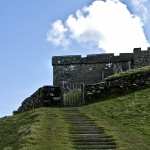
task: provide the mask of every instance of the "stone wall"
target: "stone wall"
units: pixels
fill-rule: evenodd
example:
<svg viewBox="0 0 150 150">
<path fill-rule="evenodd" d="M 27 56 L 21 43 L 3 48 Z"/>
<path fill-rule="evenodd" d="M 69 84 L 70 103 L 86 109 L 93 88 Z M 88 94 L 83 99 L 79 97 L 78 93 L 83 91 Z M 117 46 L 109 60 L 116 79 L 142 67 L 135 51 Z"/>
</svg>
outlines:
<svg viewBox="0 0 150 150">
<path fill-rule="evenodd" d="M 14 113 L 17 113 L 26 111 L 41 107 L 55 106 L 59 106 L 63 103 L 62 98 L 61 91 L 59 87 L 47 86 L 45 86 L 38 89 L 38 90 L 29 97 L 24 100 L 21 105 L 16 112 L 15 110 Z"/>
<path fill-rule="evenodd" d="M 141 51 L 141 48 L 135 48 L 133 53 L 122 53 L 118 56 L 113 56 L 115 55 L 111 53 L 105 54 L 100 54 L 88 55 L 85 57 L 81 57 L 80 55 L 70 56 L 55 56 L 52 58 L 53 72 L 53 84 L 62 88 L 63 88 L 71 84 L 79 83 L 82 84 L 92 84 L 97 83 L 103 80 L 107 77 L 115 73 L 121 72 L 129 70 L 133 68 L 136 68 L 148 65 L 150 65 L 150 47 L 149 49 L 145 51 Z"/>
<path fill-rule="evenodd" d="M 62 88 L 63 88 L 67 85 L 76 83 L 85 84 L 89 84 L 96 83 L 101 81 L 108 76 L 112 75 L 114 73 L 128 70 L 132 68 L 133 56 L 133 54 L 128 53 L 126 54 L 121 54 L 118 56 L 114 56 L 114 54 L 105 54 L 91 55 L 87 55 L 87 57 L 82 57 L 78 55 L 76 56 L 57 56 L 53 57 L 52 61 L 53 67 L 53 83 L 55 86 L 59 86 Z"/>
<path fill-rule="evenodd" d="M 99 98 L 101 99 L 106 98 L 110 96 L 117 96 L 123 94 L 125 94 L 132 91 L 145 88 L 146 87 L 150 87 L 150 67 L 146 67 L 146 69 L 140 69 L 134 72 L 122 73 L 122 75 L 116 76 L 111 76 L 107 78 L 102 82 L 96 84 L 86 85 L 85 88 L 85 94 L 86 103 L 92 102 L 95 99 Z"/>
<path fill-rule="evenodd" d="M 101 100 L 110 96 L 116 96 L 124 94 L 126 94 L 129 92 L 145 88 L 146 87 L 150 87 L 150 66 L 145 67 L 136 69 L 133 69 L 127 72 L 123 72 L 121 73 L 115 74 L 106 78 L 102 81 L 98 83 L 94 84 L 87 84 L 89 85 L 83 84 L 81 87 L 81 84 L 74 84 L 74 90 L 68 90 L 67 92 L 63 93 L 60 87 L 49 86 L 45 86 L 39 89 L 29 97 L 25 99 L 17 111 L 14 111 L 14 114 L 30 110 L 33 110 L 40 107 L 66 106 L 66 103 L 64 103 L 63 94 L 66 94 L 67 97 L 68 95 L 67 102 L 68 107 L 72 96 L 73 100 L 72 98 L 73 104 L 71 101 L 71 105 L 77 106 L 94 102 L 96 99 Z"/>
<path fill-rule="evenodd" d="M 150 65 L 150 48 L 147 49 L 149 50 L 143 51 L 142 52 L 141 48 L 135 48 L 134 51 L 134 68 L 138 68 L 143 66 Z"/>
<path fill-rule="evenodd" d="M 103 76 L 102 71 L 103 69 L 104 71 L 105 64 L 76 64 L 74 65 L 70 65 L 60 66 L 54 67 L 54 85 L 57 86 L 63 86 L 65 87 L 66 85 L 71 86 L 68 84 L 83 83 L 90 84 L 95 83 L 102 80 L 106 75 L 107 73 L 107 76 L 112 74 L 112 69 L 108 71 L 109 70 L 105 70 L 105 74 Z"/>
</svg>

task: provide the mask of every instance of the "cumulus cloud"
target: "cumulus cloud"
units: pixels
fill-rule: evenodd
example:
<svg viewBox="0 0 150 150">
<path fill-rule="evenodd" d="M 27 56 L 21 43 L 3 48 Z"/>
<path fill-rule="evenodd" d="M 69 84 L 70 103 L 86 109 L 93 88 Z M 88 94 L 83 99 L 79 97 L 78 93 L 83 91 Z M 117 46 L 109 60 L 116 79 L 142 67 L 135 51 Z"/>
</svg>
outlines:
<svg viewBox="0 0 150 150">
<path fill-rule="evenodd" d="M 51 29 L 48 33 L 47 35 L 47 39 L 50 43 L 51 42 L 57 46 L 61 45 L 65 47 L 69 44 L 69 41 L 66 37 L 66 33 L 68 30 L 63 24 L 61 20 L 58 20 L 56 21 L 52 24 Z"/>
<path fill-rule="evenodd" d="M 76 11 L 75 14 L 72 14 L 63 22 L 60 20 L 55 21 L 51 26 L 50 30 L 47 35 L 47 40 L 57 46 L 63 46 L 63 47 L 71 45 L 74 40 L 80 44 L 85 44 L 94 43 L 98 48 L 107 52 L 112 52 L 116 53 L 125 52 L 132 52 L 134 47 L 144 47 L 150 46 L 145 36 L 143 28 L 143 23 L 140 18 L 131 14 L 126 5 L 118 0 L 113 0 L 101 1 L 95 0 L 91 5 Z"/>
</svg>

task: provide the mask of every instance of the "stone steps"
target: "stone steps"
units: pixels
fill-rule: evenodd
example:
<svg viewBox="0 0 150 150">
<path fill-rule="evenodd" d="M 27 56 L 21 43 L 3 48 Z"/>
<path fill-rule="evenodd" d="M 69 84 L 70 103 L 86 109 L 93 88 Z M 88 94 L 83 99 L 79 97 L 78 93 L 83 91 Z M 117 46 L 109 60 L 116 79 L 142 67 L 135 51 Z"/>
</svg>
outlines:
<svg viewBox="0 0 150 150">
<path fill-rule="evenodd" d="M 74 145 L 74 148 L 79 149 L 79 148 L 82 149 L 107 149 L 105 150 L 112 149 L 116 149 L 116 145 L 107 145 L 109 144 L 103 145 L 94 145 L 96 144 L 92 145 L 76 145 L 78 144 Z"/>
<path fill-rule="evenodd" d="M 86 116 L 80 113 L 77 108 L 73 107 L 74 108 L 65 108 L 64 111 L 64 117 L 65 121 L 70 125 L 69 131 L 70 129 L 70 137 L 72 141 L 73 145 L 73 148 L 77 150 L 115 150 L 117 146 L 116 145 L 115 141 L 112 136 L 107 135 L 103 127 L 97 127 L 93 120 L 92 120 Z"/>
<path fill-rule="evenodd" d="M 88 131 L 88 134 L 103 134 L 105 132 L 101 131 L 101 132 L 97 130 L 83 130 L 85 131 L 75 130 L 74 131 L 70 131 L 71 134 L 87 134 L 87 131 Z"/>
<path fill-rule="evenodd" d="M 99 140 L 100 141 L 87 141 L 89 142 L 85 141 L 82 141 L 83 146 L 84 145 L 107 145 L 105 144 L 110 145 L 115 145 L 115 142 L 109 141 L 111 142 L 106 141 L 104 142 L 103 140 L 103 142 Z M 81 143 L 81 142 L 77 142 L 76 140 L 76 144 L 80 145 Z"/>
<path fill-rule="evenodd" d="M 72 140 L 80 139 L 80 140 L 82 141 L 82 140 L 88 140 L 89 139 L 89 140 L 96 140 L 98 139 L 101 140 L 101 139 L 108 139 L 108 138 L 111 139 L 111 138 L 105 135 L 100 136 L 100 135 L 97 134 L 87 134 L 83 136 L 83 134 L 78 134 L 78 135 L 71 135 L 70 137 L 72 138 Z M 81 140 L 81 139 L 83 139 Z"/>
<path fill-rule="evenodd" d="M 109 142 L 107 143 L 112 142 L 116 142 L 111 138 L 112 139 L 106 138 L 97 138 L 93 139 L 73 139 L 71 140 L 77 143 L 80 142 L 84 143 L 85 142 L 89 143 L 90 142 Z"/>
</svg>

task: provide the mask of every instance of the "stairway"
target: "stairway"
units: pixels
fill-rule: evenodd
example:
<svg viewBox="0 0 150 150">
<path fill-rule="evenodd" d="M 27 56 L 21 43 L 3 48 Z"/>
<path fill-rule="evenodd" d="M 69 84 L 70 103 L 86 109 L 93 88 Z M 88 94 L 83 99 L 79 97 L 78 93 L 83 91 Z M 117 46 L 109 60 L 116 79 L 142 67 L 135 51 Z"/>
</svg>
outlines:
<svg viewBox="0 0 150 150">
<path fill-rule="evenodd" d="M 72 108 L 65 108 L 64 111 L 64 117 L 66 121 L 66 122 L 70 124 L 70 137 L 72 141 L 73 145 L 73 148 L 77 150 L 115 150 L 116 148 L 116 144 L 113 138 L 105 133 L 104 129 L 102 126 L 101 128 L 96 126 L 96 124 L 91 119 L 84 115 L 79 112 L 78 108 L 74 108 L 76 107 Z"/>
</svg>

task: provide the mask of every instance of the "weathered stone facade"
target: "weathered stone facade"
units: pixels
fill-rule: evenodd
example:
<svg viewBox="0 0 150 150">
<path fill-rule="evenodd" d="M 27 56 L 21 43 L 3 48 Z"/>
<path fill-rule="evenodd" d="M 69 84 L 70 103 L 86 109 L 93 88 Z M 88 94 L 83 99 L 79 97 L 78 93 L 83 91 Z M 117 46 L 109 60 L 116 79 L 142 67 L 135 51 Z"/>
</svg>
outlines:
<svg viewBox="0 0 150 150">
<path fill-rule="evenodd" d="M 136 48 L 135 50 L 134 48 L 134 59 L 133 57 L 134 63 L 134 68 L 138 68 L 143 66 L 150 65 L 150 48 L 149 48 L 145 51 L 141 51 L 141 49 L 140 48 Z"/>
<path fill-rule="evenodd" d="M 130 91 L 139 89 L 147 87 L 150 87 L 150 47 L 145 51 L 143 51 L 139 48 L 135 48 L 133 53 L 122 53 L 118 56 L 114 56 L 114 54 L 107 54 L 87 55 L 87 57 L 81 57 L 80 55 L 74 56 L 57 56 L 53 57 L 52 61 L 53 67 L 54 86 L 45 86 L 39 89 L 29 97 L 25 99 L 16 112 L 15 110 L 13 114 L 22 112 L 41 107 L 60 106 L 77 106 L 92 102 L 97 98 L 106 98 L 109 96 L 114 96 L 120 94 L 126 93 Z M 129 72 L 119 73 L 123 75 L 117 77 L 116 75 L 110 76 L 115 73 L 126 71 Z M 67 92 L 70 96 L 66 95 L 67 99 L 67 105 L 65 105 L 65 98 L 64 96 Z M 75 100 L 74 104 L 70 103 L 72 96 L 74 101 Z M 135 68 L 141 68 L 140 67 L 144 68 L 127 71 Z M 149 66 L 149 67 L 144 67 L 142 66 Z"/>
<path fill-rule="evenodd" d="M 117 72 L 127 71 L 127 70 L 140 67 L 143 66 L 150 65 L 150 49 L 149 47 L 146 51 L 142 51 L 141 48 L 135 48 L 133 52 L 134 53 L 122 53 L 118 56 L 114 56 L 114 54 L 101 54 L 87 55 L 87 57 L 81 57 L 80 55 L 70 56 L 55 56 L 52 58 L 53 70 L 53 82 L 54 86 L 58 86 L 64 88 L 65 88 L 70 85 L 70 89 L 73 84 L 92 84 L 97 83 L 101 81 L 108 76 L 109 76 Z"/>
</svg>

